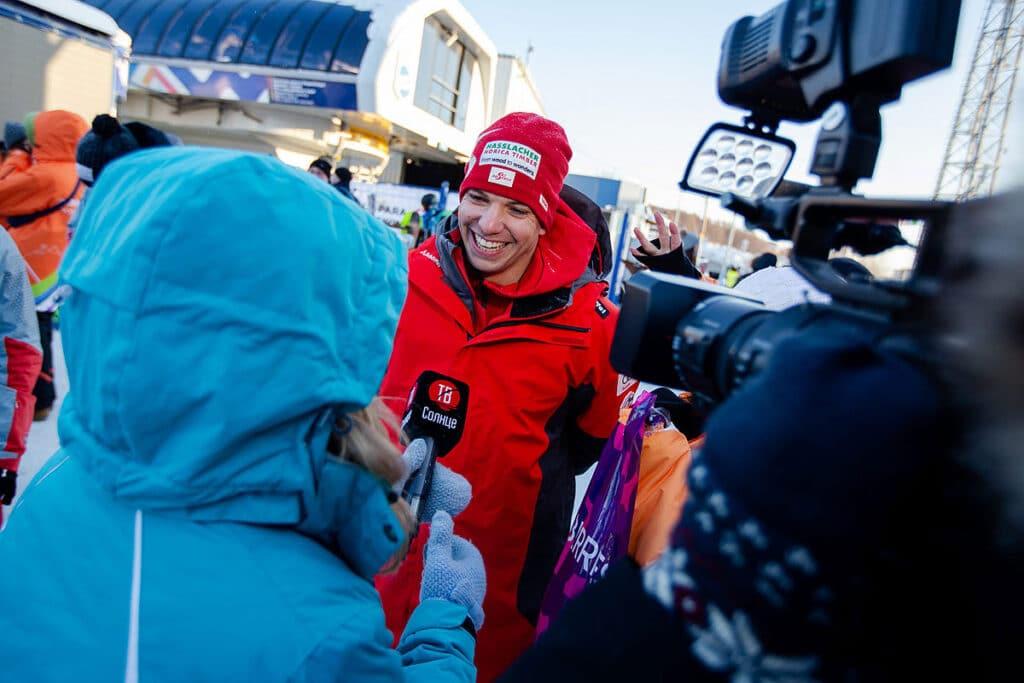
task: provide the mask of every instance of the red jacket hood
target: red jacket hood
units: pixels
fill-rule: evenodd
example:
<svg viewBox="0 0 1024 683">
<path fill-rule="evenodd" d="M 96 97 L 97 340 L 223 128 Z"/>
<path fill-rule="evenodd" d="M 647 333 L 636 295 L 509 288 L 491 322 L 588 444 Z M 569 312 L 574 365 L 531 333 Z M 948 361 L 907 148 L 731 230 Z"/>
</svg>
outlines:
<svg viewBox="0 0 1024 683">
<path fill-rule="evenodd" d="M 522 298 L 551 292 L 573 286 L 587 271 L 596 241 L 595 232 L 559 198 L 551 227 L 539 238 L 537 248 L 531 261 L 522 277 L 517 283 L 503 286 L 484 281 L 484 287 L 497 294 L 509 298 Z M 461 236 L 457 228 L 457 213 L 452 216 L 449 230 L 440 236 L 436 247 L 442 259 L 449 253 L 456 262 L 461 273 L 467 273 L 464 249 L 447 248 L 445 242 L 456 247 L 461 246 Z"/>
<path fill-rule="evenodd" d="M 38 162 L 75 162 L 77 144 L 88 130 L 88 126 L 83 118 L 74 113 L 61 110 L 53 110 L 39 113 L 35 120 L 35 144 L 33 148 L 33 156 Z"/>
</svg>

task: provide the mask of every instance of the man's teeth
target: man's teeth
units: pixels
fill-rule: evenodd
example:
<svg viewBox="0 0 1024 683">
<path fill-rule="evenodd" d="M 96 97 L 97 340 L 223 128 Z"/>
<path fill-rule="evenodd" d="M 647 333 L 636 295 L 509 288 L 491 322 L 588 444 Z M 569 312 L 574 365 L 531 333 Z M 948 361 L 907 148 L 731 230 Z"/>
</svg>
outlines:
<svg viewBox="0 0 1024 683">
<path fill-rule="evenodd" d="M 490 241 L 475 233 L 473 233 L 477 245 L 484 249 L 495 251 L 506 245 L 503 243 Z"/>
</svg>

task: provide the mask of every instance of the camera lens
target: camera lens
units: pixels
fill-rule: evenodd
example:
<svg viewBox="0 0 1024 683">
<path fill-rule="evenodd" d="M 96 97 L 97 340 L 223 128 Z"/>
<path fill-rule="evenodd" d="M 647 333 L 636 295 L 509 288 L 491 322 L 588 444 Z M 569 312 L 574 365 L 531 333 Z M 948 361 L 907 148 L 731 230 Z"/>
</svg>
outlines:
<svg viewBox="0 0 1024 683">
<path fill-rule="evenodd" d="M 675 369 L 685 388 L 712 400 L 723 398 L 745 374 L 739 352 L 752 332 L 767 318 L 774 315 L 760 304 L 743 298 L 728 296 L 713 296 L 695 307 L 679 321 L 672 345 Z"/>
</svg>

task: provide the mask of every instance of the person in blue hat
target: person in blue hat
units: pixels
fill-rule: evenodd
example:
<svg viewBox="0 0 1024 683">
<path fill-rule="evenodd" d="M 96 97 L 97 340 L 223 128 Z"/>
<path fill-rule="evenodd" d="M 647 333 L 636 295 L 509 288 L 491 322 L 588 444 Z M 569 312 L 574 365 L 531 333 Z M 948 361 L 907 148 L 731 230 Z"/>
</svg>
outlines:
<svg viewBox="0 0 1024 683">
<path fill-rule="evenodd" d="M 451 509 L 434 513 L 418 607 L 395 648 L 371 577 L 398 562 L 408 545 L 409 512 L 394 492 L 409 469 L 384 434 L 372 403 L 385 370 L 406 288 L 406 255 L 396 236 L 329 186 L 268 157 L 225 150 L 173 147 L 135 152 L 104 170 L 61 267 L 71 291 L 64 308 L 64 346 L 71 388 L 60 417 L 61 447 L 28 486 L 0 537 L 0 669 L 4 680 L 373 681 L 473 681 L 475 632 L 483 623 L 484 574 L 479 552 L 452 532 Z"/>
</svg>

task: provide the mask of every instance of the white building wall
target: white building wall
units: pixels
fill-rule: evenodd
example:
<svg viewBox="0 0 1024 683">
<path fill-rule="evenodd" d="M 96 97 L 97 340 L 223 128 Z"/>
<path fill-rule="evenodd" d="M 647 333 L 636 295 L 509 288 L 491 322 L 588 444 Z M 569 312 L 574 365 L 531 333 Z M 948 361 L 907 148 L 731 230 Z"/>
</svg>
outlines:
<svg viewBox="0 0 1024 683">
<path fill-rule="evenodd" d="M 45 31 L 5 18 L 0 19 L 0 120 L 21 120 L 27 112 L 54 109 L 63 109 L 77 113 L 88 121 L 99 113 L 111 113 L 114 106 L 114 71 L 115 61 L 113 49 L 105 49 L 91 43 Z"/>
<path fill-rule="evenodd" d="M 420 0 L 409 4 L 395 3 L 374 11 L 374 20 L 369 29 L 370 42 L 363 60 L 357 87 L 360 110 L 377 114 L 402 127 L 426 137 L 431 146 L 468 156 L 478 135 L 493 118 L 491 114 L 492 95 L 498 58 L 496 49 L 483 30 L 463 6 L 453 0 Z M 414 104 L 425 18 L 436 14 L 445 25 L 457 27 L 460 39 L 475 54 L 477 64 L 471 83 L 465 130 L 460 130 L 443 122 Z"/>
<path fill-rule="evenodd" d="M 496 71 L 496 81 L 494 90 L 493 111 L 493 118 L 497 119 L 511 112 L 526 112 L 544 115 L 545 111 L 540 96 L 527 67 L 518 57 L 511 55 L 500 55 Z"/>
</svg>

